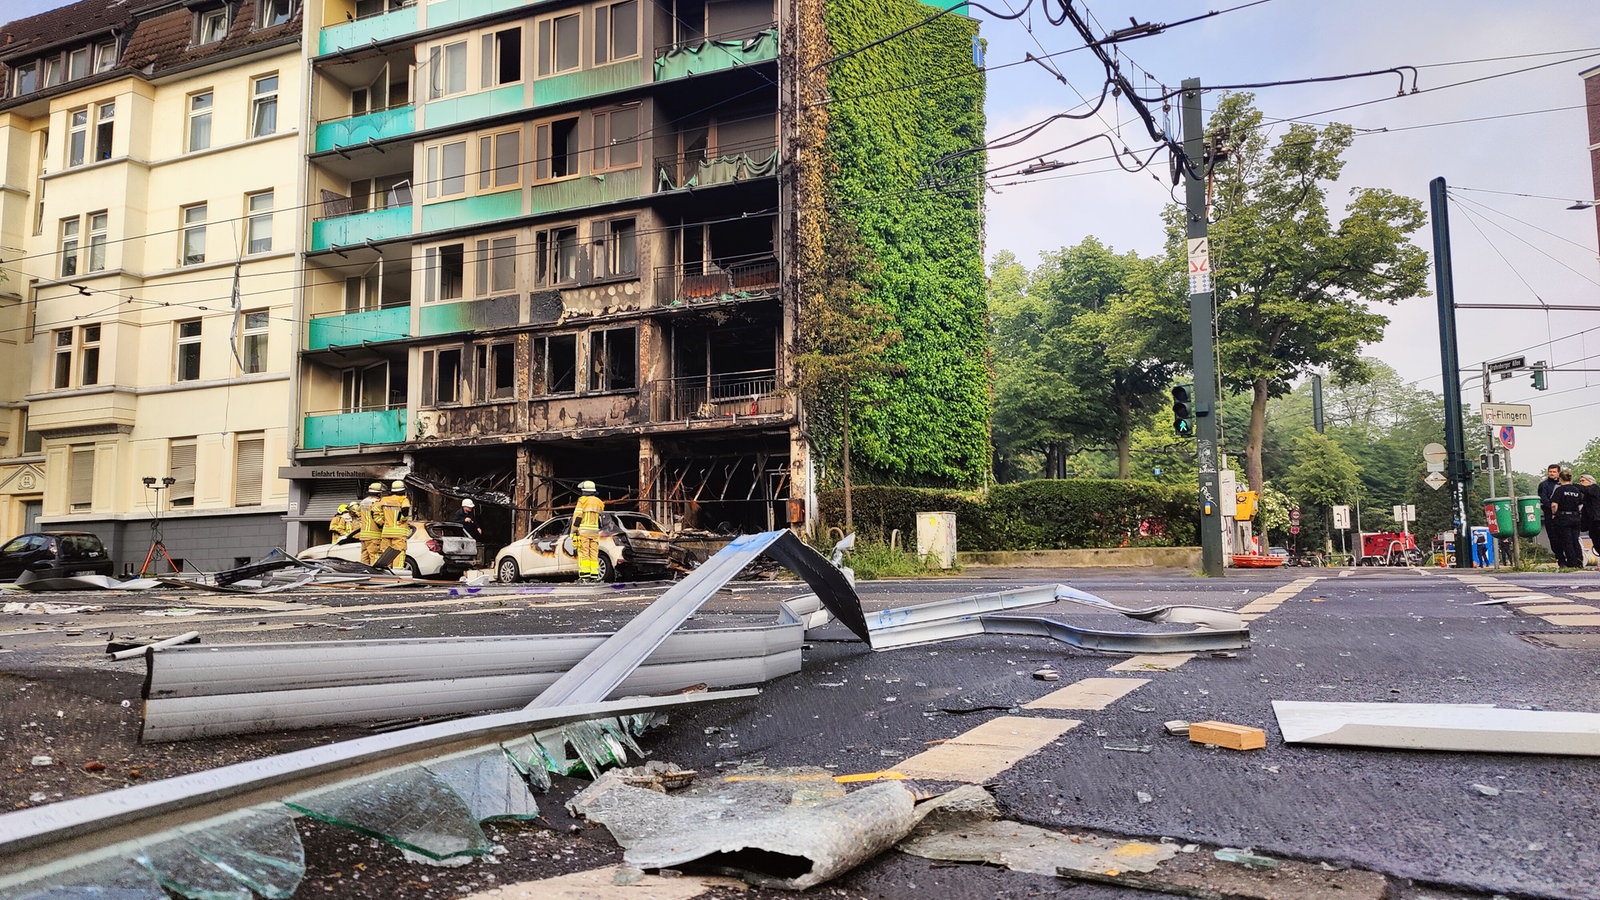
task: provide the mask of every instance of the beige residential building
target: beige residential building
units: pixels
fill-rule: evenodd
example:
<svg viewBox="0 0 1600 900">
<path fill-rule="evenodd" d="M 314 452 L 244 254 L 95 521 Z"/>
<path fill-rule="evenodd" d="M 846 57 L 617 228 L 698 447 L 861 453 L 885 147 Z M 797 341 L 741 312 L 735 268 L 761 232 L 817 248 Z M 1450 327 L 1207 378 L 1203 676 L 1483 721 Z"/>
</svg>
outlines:
<svg viewBox="0 0 1600 900">
<path fill-rule="evenodd" d="M 169 556 L 194 569 L 224 569 L 281 545 L 288 490 L 277 469 L 285 457 L 289 371 L 294 356 L 292 309 L 298 282 L 298 197 L 303 195 L 301 22 L 298 0 L 87 0 L 0 27 L 0 275 L 0 531 L 85 530 L 100 534 L 122 568 L 140 569 L 151 548 L 158 518 Z"/>
</svg>

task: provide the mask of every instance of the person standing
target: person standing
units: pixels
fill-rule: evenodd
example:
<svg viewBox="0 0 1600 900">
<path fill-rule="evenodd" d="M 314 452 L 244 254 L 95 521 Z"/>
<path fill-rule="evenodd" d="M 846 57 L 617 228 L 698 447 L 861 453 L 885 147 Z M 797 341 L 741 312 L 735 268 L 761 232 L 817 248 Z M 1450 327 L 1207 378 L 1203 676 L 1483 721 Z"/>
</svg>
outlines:
<svg viewBox="0 0 1600 900">
<path fill-rule="evenodd" d="M 1591 474 L 1582 474 L 1579 479 L 1579 485 L 1585 493 L 1584 503 L 1580 515 L 1580 526 L 1589 536 L 1592 551 L 1600 561 L 1600 484 Z"/>
<path fill-rule="evenodd" d="M 483 529 L 477 518 L 474 500 L 467 498 L 462 500 L 461 506 L 452 519 L 461 525 L 476 542 L 477 551 L 480 559 L 483 553 L 485 536 Z"/>
<path fill-rule="evenodd" d="M 597 497 L 597 487 L 593 481 L 585 480 L 579 484 L 580 496 L 575 507 L 571 527 L 578 562 L 579 582 L 586 583 L 602 581 L 599 560 L 600 517 L 604 509 L 604 503 Z"/>
<path fill-rule="evenodd" d="M 349 504 L 340 504 L 335 514 L 330 520 L 329 527 L 333 542 L 337 544 L 353 532 L 357 531 L 359 524 L 352 512 Z"/>
<path fill-rule="evenodd" d="M 1573 483 L 1572 473 L 1569 469 L 1560 471 L 1558 484 L 1552 493 L 1549 505 L 1549 516 L 1551 544 L 1559 566 L 1563 568 L 1581 568 L 1583 561 L 1582 552 L 1578 538 L 1585 496 L 1583 489 Z"/>
<path fill-rule="evenodd" d="M 361 560 L 364 565 L 374 566 L 382 551 L 382 522 L 379 505 L 383 492 L 383 485 L 377 481 L 368 485 L 367 495 L 359 504 L 358 515 L 360 526 L 358 537 L 362 546 Z"/>
<path fill-rule="evenodd" d="M 394 549 L 396 556 L 388 566 L 392 569 L 405 568 L 406 543 L 411 531 L 409 522 L 411 513 L 409 501 L 405 494 L 405 483 L 401 479 L 391 482 L 389 495 L 383 497 L 379 504 L 382 516 L 380 554 Z"/>
</svg>

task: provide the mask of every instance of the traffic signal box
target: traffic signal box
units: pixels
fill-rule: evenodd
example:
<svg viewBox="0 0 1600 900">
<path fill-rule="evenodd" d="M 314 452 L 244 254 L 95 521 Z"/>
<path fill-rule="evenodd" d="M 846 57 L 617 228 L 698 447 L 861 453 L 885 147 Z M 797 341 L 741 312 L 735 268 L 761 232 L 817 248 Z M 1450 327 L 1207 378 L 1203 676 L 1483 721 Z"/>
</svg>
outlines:
<svg viewBox="0 0 1600 900">
<path fill-rule="evenodd" d="M 1233 519 L 1241 522 L 1253 520 L 1259 496 L 1258 491 L 1239 491 L 1236 496 L 1236 512 Z"/>
<path fill-rule="evenodd" d="M 1192 384 L 1177 384 L 1171 389 L 1172 401 L 1173 427 L 1176 434 L 1185 437 L 1192 436 L 1194 432 L 1192 397 Z"/>
</svg>

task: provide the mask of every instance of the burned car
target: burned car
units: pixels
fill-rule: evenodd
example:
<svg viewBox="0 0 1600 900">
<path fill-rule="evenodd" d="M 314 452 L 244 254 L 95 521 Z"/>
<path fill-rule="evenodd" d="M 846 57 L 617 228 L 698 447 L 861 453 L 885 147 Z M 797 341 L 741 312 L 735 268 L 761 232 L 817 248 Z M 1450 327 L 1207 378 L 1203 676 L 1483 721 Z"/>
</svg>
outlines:
<svg viewBox="0 0 1600 900">
<path fill-rule="evenodd" d="M 601 515 L 600 564 L 602 581 L 612 582 L 622 578 L 660 577 L 667 573 L 669 543 L 666 533 L 655 520 L 644 514 L 631 512 L 606 512 Z M 571 534 L 571 516 L 552 518 L 535 527 L 529 535 L 503 548 L 496 556 L 495 571 L 498 582 L 512 583 L 528 578 L 576 577 L 578 573 L 576 550 Z"/>
</svg>

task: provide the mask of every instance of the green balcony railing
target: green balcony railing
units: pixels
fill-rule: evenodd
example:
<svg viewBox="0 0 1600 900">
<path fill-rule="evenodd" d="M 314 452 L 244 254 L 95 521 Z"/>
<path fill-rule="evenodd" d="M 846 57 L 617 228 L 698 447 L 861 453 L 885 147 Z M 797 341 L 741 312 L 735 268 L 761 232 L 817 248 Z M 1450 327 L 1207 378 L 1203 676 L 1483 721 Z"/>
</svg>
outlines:
<svg viewBox="0 0 1600 900">
<path fill-rule="evenodd" d="M 307 350 L 319 350 L 336 347 L 358 346 L 366 342 L 397 340 L 408 336 L 410 328 L 410 306 L 401 305 L 387 308 L 318 317 L 309 322 Z"/>
<path fill-rule="evenodd" d="M 315 152 L 321 152 L 356 145 L 410 135 L 415 131 L 415 110 L 412 105 L 319 123 L 315 135 Z"/>
<path fill-rule="evenodd" d="M 406 410 L 402 408 L 342 413 L 308 415 L 304 417 L 302 429 L 302 449 L 309 450 L 367 445 L 403 443 L 406 439 Z"/>
<path fill-rule="evenodd" d="M 520 303 L 518 295 L 480 298 L 459 302 L 447 302 L 424 305 L 420 310 L 419 335 L 425 337 L 474 332 L 516 325 L 519 319 Z"/>
<path fill-rule="evenodd" d="M 654 60 L 654 80 L 658 82 L 695 75 L 731 69 L 777 59 L 777 30 L 770 28 L 746 37 L 729 39 L 711 38 L 698 44 L 675 46 L 664 51 Z"/>
<path fill-rule="evenodd" d="M 529 0 L 429 0 L 427 8 L 427 23 L 430 28 L 471 19 L 512 8 L 525 5 Z"/>
<path fill-rule="evenodd" d="M 423 116 L 425 128 L 432 129 L 454 125 L 502 113 L 514 112 L 525 108 L 523 85 L 512 85 L 505 87 L 478 93 L 433 100 L 425 103 Z"/>
<path fill-rule="evenodd" d="M 645 168 L 637 168 L 594 175 L 587 175 L 552 183 L 535 185 L 530 188 L 532 213 L 536 214 L 581 208 L 598 204 L 639 198 L 644 194 Z"/>
<path fill-rule="evenodd" d="M 327 250 L 334 247 L 361 244 L 369 240 L 377 242 L 406 236 L 412 234 L 412 206 L 406 205 L 316 220 L 312 222 L 311 251 Z"/>
<path fill-rule="evenodd" d="M 380 42 L 418 31 L 418 17 L 416 5 L 412 5 L 381 15 L 368 17 L 323 28 L 319 37 L 319 56 L 368 46 L 375 41 Z"/>
<path fill-rule="evenodd" d="M 596 96 L 637 86 L 644 83 L 642 64 L 636 59 L 538 79 L 534 87 L 534 106 L 541 107 L 572 100 Z"/>
<path fill-rule="evenodd" d="M 489 223 L 523 214 L 522 192 L 514 189 L 455 200 L 425 204 L 422 209 L 422 231 L 426 232 Z"/>
</svg>

